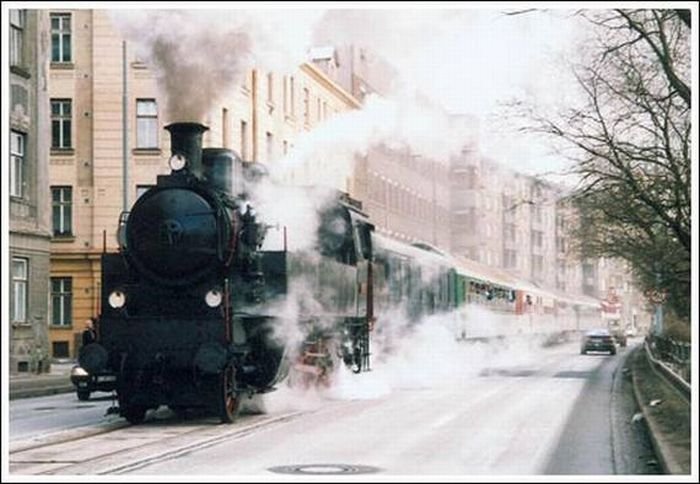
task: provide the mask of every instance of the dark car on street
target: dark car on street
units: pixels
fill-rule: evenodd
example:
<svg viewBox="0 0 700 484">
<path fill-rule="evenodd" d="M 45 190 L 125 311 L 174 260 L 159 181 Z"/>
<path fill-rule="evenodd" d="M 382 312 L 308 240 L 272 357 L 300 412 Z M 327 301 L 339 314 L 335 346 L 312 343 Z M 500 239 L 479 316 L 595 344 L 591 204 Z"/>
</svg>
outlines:
<svg viewBox="0 0 700 484">
<path fill-rule="evenodd" d="M 586 332 L 583 336 L 581 343 L 581 354 L 585 354 L 589 351 L 608 352 L 612 355 L 616 354 L 616 345 L 612 334 L 606 329 L 597 329 Z"/>
<path fill-rule="evenodd" d="M 616 343 L 621 347 L 626 347 L 627 343 L 627 335 L 624 327 L 619 320 L 611 320 L 608 324 L 608 328 Z"/>
<path fill-rule="evenodd" d="M 78 399 L 82 401 L 86 401 L 90 399 L 90 394 L 96 391 L 111 392 L 116 388 L 116 375 L 106 373 L 96 374 L 91 374 L 77 364 L 72 369 L 70 375 L 70 379 L 76 389 Z"/>
</svg>

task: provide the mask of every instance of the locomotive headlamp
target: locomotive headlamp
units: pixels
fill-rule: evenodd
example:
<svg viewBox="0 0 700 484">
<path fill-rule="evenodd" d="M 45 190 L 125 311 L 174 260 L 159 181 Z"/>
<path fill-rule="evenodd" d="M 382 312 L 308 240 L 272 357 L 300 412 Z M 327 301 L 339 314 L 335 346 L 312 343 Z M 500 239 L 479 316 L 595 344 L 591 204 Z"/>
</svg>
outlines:
<svg viewBox="0 0 700 484">
<path fill-rule="evenodd" d="M 208 306 L 213 308 L 217 307 L 221 304 L 222 300 L 222 294 L 218 289 L 209 290 L 205 296 L 205 301 Z"/>
<path fill-rule="evenodd" d="M 125 293 L 119 290 L 114 290 L 116 291 L 111 292 L 108 298 L 108 302 L 112 308 L 118 309 L 124 306 L 126 299 Z"/>
<path fill-rule="evenodd" d="M 185 156 L 179 153 L 174 153 L 170 158 L 168 163 L 172 171 L 177 171 L 182 170 L 187 164 L 187 160 Z"/>
</svg>

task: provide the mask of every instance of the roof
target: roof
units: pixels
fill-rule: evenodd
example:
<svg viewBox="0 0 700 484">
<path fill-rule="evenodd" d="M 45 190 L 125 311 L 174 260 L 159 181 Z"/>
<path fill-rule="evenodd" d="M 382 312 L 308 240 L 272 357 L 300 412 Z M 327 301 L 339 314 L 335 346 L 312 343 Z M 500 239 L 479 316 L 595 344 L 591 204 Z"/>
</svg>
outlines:
<svg viewBox="0 0 700 484">
<path fill-rule="evenodd" d="M 419 259 L 424 262 L 428 262 L 438 265 L 447 265 L 451 264 L 450 258 L 432 250 L 402 242 L 375 232 L 371 235 L 376 243 L 376 246 L 388 251 L 408 257 Z"/>
<path fill-rule="evenodd" d="M 507 287 L 515 288 L 514 283 L 516 279 L 499 269 L 485 265 L 469 259 L 464 258 L 452 257 L 451 261 L 455 266 L 458 273 L 463 275 L 495 284 Z"/>
<path fill-rule="evenodd" d="M 331 46 L 321 46 L 317 47 L 313 47 L 308 50 L 308 58 L 311 60 L 329 60 L 334 58 L 335 54 L 335 47 Z"/>
</svg>

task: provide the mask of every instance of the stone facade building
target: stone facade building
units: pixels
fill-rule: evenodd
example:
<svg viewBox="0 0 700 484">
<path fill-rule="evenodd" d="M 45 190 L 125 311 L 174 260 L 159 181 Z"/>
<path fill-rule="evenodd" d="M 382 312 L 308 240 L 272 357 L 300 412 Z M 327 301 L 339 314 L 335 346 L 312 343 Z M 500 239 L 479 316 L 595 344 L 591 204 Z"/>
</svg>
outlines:
<svg viewBox="0 0 700 484">
<path fill-rule="evenodd" d="M 5 202 L 9 201 L 9 307 L 3 308 L 9 316 L 9 372 L 49 371 L 48 323 L 49 315 L 47 296 L 49 289 L 50 213 L 50 199 L 46 187 L 48 183 L 48 93 L 47 89 L 48 61 L 48 14 L 40 10 L 9 10 L 10 38 L 9 55 L 9 180 L 4 182 L 9 189 Z"/>
</svg>

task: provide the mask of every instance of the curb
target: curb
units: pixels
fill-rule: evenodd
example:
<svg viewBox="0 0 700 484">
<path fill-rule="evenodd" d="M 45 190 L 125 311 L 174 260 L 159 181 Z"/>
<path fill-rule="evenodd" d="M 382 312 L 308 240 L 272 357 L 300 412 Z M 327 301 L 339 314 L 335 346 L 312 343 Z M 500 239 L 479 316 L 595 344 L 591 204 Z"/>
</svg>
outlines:
<svg viewBox="0 0 700 484">
<path fill-rule="evenodd" d="M 637 376 L 634 370 L 634 365 L 633 363 L 631 372 L 635 398 L 642 413 L 649 432 L 650 439 L 656 455 L 660 462 L 661 467 L 665 474 L 687 474 L 677 462 L 672 453 L 665 443 L 659 428 L 648 409 L 638 387 Z M 641 349 L 635 350 L 640 351 Z"/>
<path fill-rule="evenodd" d="M 75 391 L 75 387 L 67 377 L 36 379 L 38 380 L 10 381 L 9 388 L 9 399 L 12 400 L 16 399 L 37 397 L 63 393 L 69 393 Z"/>
</svg>

